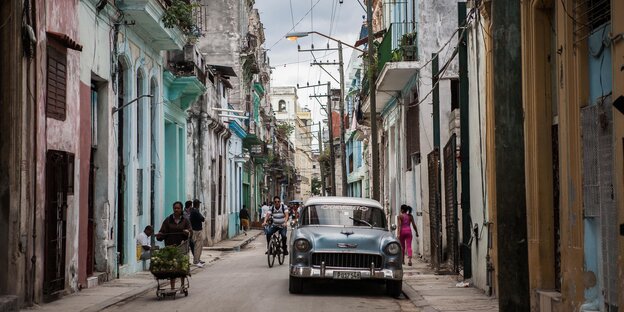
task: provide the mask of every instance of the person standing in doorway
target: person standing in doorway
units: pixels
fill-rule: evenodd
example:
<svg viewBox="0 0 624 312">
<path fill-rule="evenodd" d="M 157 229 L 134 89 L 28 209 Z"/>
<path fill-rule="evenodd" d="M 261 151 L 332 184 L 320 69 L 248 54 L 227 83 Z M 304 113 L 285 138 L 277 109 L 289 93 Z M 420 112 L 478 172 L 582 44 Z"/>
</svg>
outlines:
<svg viewBox="0 0 624 312">
<path fill-rule="evenodd" d="M 402 261 L 404 264 L 404 260 L 407 250 L 408 262 L 408 266 L 412 266 L 412 238 L 411 225 L 415 232 L 415 236 L 418 237 L 418 231 L 411 213 L 412 208 L 404 204 L 405 205 L 401 205 L 401 214 L 397 216 L 397 222 L 400 226 L 398 235 L 402 248 L 403 255 L 402 256 Z"/>
<path fill-rule="evenodd" d="M 249 230 L 249 220 L 250 218 L 248 210 L 247 210 L 245 205 L 243 205 L 243 207 L 240 211 L 239 215 L 240 219 L 241 228 L 243 231 L 246 236 L 248 234 L 245 232 Z"/>
<path fill-rule="evenodd" d="M 192 241 L 194 242 L 193 251 L 193 264 L 199 267 L 203 267 L 205 262 L 201 260 L 201 256 L 203 248 L 203 222 L 205 222 L 205 218 L 199 210 L 201 202 L 197 198 L 193 202 L 193 206 L 190 212 L 190 221 L 192 228 L 193 232 Z"/>
</svg>

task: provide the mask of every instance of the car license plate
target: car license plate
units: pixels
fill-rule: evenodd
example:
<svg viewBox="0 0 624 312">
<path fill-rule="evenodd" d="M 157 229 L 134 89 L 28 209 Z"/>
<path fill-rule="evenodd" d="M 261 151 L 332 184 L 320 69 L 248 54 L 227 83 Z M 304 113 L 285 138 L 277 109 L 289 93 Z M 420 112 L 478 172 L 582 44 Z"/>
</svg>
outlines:
<svg viewBox="0 0 624 312">
<path fill-rule="evenodd" d="M 342 279 L 353 280 L 357 280 L 361 279 L 361 273 L 359 272 L 351 272 L 335 271 L 333 275 L 334 279 Z"/>
</svg>

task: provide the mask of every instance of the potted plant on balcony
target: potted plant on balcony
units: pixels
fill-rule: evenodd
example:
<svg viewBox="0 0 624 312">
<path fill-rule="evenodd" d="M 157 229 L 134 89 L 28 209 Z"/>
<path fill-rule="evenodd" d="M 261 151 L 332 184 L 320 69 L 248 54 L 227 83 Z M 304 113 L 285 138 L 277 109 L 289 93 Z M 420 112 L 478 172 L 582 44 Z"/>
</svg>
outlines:
<svg viewBox="0 0 624 312">
<path fill-rule="evenodd" d="M 185 35 L 189 44 L 193 44 L 197 42 L 198 38 L 202 36 L 201 29 L 196 25 L 196 20 L 193 15 L 194 10 L 199 9 L 200 5 L 198 2 L 179 0 L 172 0 L 170 5 L 166 8 L 162 18 L 163 23 L 165 27 L 170 28 L 178 27 Z"/>
<path fill-rule="evenodd" d="M 402 61 L 415 61 L 417 58 L 417 32 L 412 32 L 403 35 L 401 39 L 400 46 L 402 57 Z"/>
</svg>

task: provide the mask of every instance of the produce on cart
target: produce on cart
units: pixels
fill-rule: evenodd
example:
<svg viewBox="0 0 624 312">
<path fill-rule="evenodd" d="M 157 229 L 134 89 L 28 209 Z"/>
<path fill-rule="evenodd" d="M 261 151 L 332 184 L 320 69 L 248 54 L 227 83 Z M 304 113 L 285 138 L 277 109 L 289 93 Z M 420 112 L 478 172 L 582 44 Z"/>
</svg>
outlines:
<svg viewBox="0 0 624 312">
<path fill-rule="evenodd" d="M 158 279 L 165 279 L 185 277 L 190 275 L 190 263 L 188 254 L 181 252 L 180 248 L 173 246 L 168 246 L 153 252 L 151 259 L 150 272 Z"/>
</svg>

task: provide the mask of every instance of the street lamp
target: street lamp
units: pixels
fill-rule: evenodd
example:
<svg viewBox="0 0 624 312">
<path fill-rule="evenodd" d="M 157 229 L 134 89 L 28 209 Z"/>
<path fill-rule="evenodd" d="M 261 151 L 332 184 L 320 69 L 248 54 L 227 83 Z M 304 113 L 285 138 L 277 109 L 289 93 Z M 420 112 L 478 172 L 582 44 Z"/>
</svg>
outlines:
<svg viewBox="0 0 624 312">
<path fill-rule="evenodd" d="M 292 41 L 296 40 L 300 38 L 305 37 L 311 34 L 316 34 L 320 36 L 324 37 L 328 39 L 351 48 L 362 53 L 366 53 L 366 51 L 351 45 L 343 42 L 339 40 L 316 31 L 307 31 L 305 32 L 294 32 L 286 34 L 285 38 Z"/>
<path fill-rule="evenodd" d="M 296 32 L 288 33 L 285 37 L 289 40 L 295 40 L 299 38 L 305 37 L 311 34 L 316 34 L 338 43 L 339 63 L 326 63 L 333 65 L 339 65 L 340 79 L 340 97 L 339 101 L 340 105 L 340 127 L 341 131 L 340 136 L 341 162 L 342 160 L 341 168 L 342 196 L 347 196 L 347 184 L 346 163 L 347 165 L 346 156 L 345 132 L 344 117 L 344 98 L 345 94 L 344 85 L 344 66 L 342 50 L 342 46 L 343 44 L 353 49 L 362 53 L 365 53 L 365 51 L 354 46 L 344 43 L 339 40 L 316 31 L 309 31 L 305 32 Z M 330 129 L 330 141 L 333 151 L 333 146 L 332 129 Z M 327 118 L 331 118 L 331 113 L 330 111 Z M 316 65 L 324 65 L 319 63 L 313 63 Z"/>
</svg>

